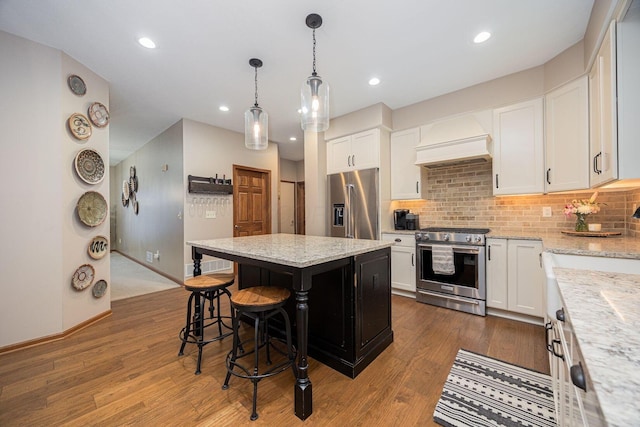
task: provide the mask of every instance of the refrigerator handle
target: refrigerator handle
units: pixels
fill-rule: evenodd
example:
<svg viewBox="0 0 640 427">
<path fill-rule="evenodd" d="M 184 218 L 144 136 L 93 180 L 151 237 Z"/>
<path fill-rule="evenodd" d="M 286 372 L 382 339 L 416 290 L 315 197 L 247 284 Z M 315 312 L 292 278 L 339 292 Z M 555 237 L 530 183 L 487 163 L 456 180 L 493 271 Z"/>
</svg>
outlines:
<svg viewBox="0 0 640 427">
<path fill-rule="evenodd" d="M 354 188 L 354 185 L 350 184 L 345 185 L 347 195 L 345 208 L 346 236 L 344 237 L 350 238 L 354 238 L 353 232 L 355 224 L 354 224 L 352 200 L 352 196 Z"/>
</svg>

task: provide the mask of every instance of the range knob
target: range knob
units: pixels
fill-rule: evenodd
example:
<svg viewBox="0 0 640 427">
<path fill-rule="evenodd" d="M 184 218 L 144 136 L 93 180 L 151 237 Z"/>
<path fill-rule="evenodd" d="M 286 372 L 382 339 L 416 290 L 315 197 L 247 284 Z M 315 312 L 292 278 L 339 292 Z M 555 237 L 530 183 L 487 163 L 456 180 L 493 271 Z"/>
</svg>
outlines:
<svg viewBox="0 0 640 427">
<path fill-rule="evenodd" d="M 482 237 L 480 236 L 476 236 L 475 238 L 475 242 L 477 243 L 481 243 L 482 241 Z"/>
<path fill-rule="evenodd" d="M 447 232 L 447 234 L 444 234 L 443 239 L 444 241 L 448 241 L 450 240 L 450 236 Z"/>
<path fill-rule="evenodd" d="M 466 241 L 466 242 L 470 243 L 472 241 L 472 237 L 469 235 L 467 235 L 465 239 Z"/>
</svg>

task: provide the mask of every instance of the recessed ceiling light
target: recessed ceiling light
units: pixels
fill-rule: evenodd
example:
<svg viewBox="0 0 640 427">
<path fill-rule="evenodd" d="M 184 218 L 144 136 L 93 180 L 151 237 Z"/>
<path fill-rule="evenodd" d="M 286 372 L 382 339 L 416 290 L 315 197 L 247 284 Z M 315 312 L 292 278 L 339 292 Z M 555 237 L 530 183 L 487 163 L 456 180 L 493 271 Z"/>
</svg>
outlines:
<svg viewBox="0 0 640 427">
<path fill-rule="evenodd" d="M 146 48 L 150 49 L 154 49 L 156 46 L 154 42 L 154 41 L 147 37 L 142 37 L 138 39 L 139 44 Z"/>
<path fill-rule="evenodd" d="M 376 77 L 372 78 L 371 78 L 368 83 L 372 86 L 378 85 L 380 83 L 380 79 Z"/>
<path fill-rule="evenodd" d="M 297 141 L 297 138 L 295 137 L 290 137 L 289 140 L 292 141 Z"/>
<path fill-rule="evenodd" d="M 482 43 L 486 41 L 491 37 L 491 33 L 484 31 L 482 32 L 481 32 L 473 39 L 474 43 Z"/>
<path fill-rule="evenodd" d="M 227 112 L 229 111 L 229 107 L 224 105 L 221 105 L 219 108 L 220 111 Z"/>
<path fill-rule="evenodd" d="M 299 114 L 303 113 L 302 112 L 302 109 L 298 109 L 297 112 Z"/>
</svg>

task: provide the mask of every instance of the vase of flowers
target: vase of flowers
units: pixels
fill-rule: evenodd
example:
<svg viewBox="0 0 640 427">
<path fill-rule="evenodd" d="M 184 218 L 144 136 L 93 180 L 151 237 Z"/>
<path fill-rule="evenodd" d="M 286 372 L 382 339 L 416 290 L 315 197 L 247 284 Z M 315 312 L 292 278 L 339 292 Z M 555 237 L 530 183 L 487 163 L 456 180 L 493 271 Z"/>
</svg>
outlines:
<svg viewBox="0 0 640 427">
<path fill-rule="evenodd" d="M 566 205 L 564 209 L 564 214 L 568 217 L 573 214 L 576 214 L 575 232 L 583 232 L 588 231 L 588 226 L 586 220 L 586 216 L 600 211 L 600 204 L 596 203 L 595 201 L 598 195 L 597 190 L 591 197 L 590 199 L 574 200 Z"/>
</svg>

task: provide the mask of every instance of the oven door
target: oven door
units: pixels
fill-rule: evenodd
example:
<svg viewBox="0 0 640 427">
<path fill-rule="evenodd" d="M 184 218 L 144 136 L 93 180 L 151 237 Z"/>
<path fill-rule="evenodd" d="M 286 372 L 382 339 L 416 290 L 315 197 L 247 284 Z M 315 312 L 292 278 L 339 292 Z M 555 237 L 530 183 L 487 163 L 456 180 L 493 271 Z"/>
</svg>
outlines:
<svg viewBox="0 0 640 427">
<path fill-rule="evenodd" d="M 453 246 L 455 273 L 451 275 L 437 274 L 433 272 L 432 263 L 432 244 L 420 244 L 417 247 L 416 284 L 417 288 L 446 294 L 482 300 L 486 300 L 485 267 L 485 248 L 481 246 Z"/>
</svg>

